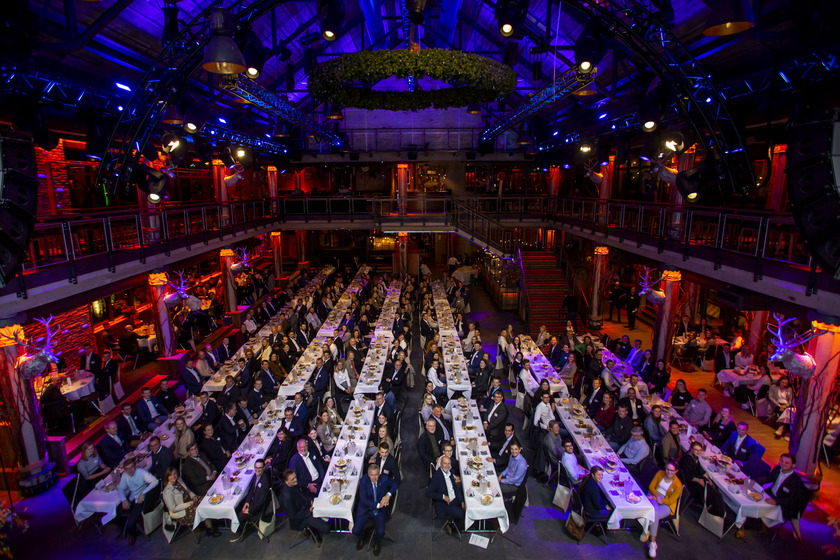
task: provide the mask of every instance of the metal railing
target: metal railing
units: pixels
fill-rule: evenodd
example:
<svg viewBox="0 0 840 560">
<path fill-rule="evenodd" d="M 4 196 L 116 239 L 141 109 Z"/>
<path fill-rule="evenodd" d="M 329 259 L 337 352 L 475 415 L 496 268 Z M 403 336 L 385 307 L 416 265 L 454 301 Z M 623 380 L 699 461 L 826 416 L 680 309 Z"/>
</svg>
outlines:
<svg viewBox="0 0 840 560">
<path fill-rule="evenodd" d="M 524 268 L 524 263 L 522 257 L 521 248 L 517 246 L 516 255 L 520 269 L 520 296 L 519 301 L 520 319 L 527 324 L 529 319 L 530 309 L 530 304 Z"/>
<path fill-rule="evenodd" d="M 807 270 L 812 263 L 793 217 L 766 212 L 702 207 L 677 207 L 660 204 L 578 198 L 554 198 L 542 195 L 458 197 L 420 193 L 402 200 L 387 196 L 303 196 L 204 204 L 175 204 L 143 211 L 128 209 L 83 212 L 44 220 L 36 225 L 24 263 L 24 275 L 58 266 L 66 266 L 68 281 L 75 282 L 77 264 L 88 260 L 90 267 L 113 268 L 127 262 L 144 262 L 149 255 L 168 254 L 174 249 L 199 247 L 213 240 L 230 241 L 286 226 L 292 229 L 307 224 L 326 227 L 389 228 L 455 227 L 467 236 L 510 257 L 514 256 L 522 228 L 555 227 L 626 241 L 682 250 L 684 257 L 712 258 L 719 266 L 723 255 L 749 256 L 760 277 L 762 263 L 772 262 Z"/>
</svg>

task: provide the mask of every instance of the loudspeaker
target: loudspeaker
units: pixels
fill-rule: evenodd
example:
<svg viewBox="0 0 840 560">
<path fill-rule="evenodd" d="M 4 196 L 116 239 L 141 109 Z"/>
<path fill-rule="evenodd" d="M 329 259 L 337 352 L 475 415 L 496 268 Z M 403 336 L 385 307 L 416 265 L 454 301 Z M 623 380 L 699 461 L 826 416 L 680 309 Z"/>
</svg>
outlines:
<svg viewBox="0 0 840 560">
<path fill-rule="evenodd" d="M 19 272 L 27 248 L 34 225 L 38 193 L 37 168 L 32 135 L 15 132 L 6 132 L 0 139 L 0 287 L 4 286 Z"/>
<path fill-rule="evenodd" d="M 805 240 L 806 247 L 820 266 L 836 278 L 840 279 L 840 219 L 840 149 L 840 112 L 836 111 L 813 113 L 796 116 L 788 126 L 787 176 L 788 192 L 795 220 Z"/>
</svg>

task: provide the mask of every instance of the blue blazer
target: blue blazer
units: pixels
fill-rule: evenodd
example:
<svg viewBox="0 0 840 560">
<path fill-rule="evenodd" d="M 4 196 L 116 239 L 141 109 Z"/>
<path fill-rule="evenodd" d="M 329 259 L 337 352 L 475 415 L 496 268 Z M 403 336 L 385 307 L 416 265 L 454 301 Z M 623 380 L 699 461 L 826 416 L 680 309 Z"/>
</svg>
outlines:
<svg viewBox="0 0 840 560">
<path fill-rule="evenodd" d="M 391 479 L 386 475 L 380 475 L 376 485 L 376 492 L 374 497 L 374 487 L 372 482 L 367 474 L 361 478 L 359 486 L 359 499 L 357 507 L 357 518 L 366 513 L 376 511 L 378 502 L 389 492 L 393 495 L 399 485 L 397 482 Z M 390 507 L 377 509 L 387 517 L 390 515 Z"/>
<path fill-rule="evenodd" d="M 324 478 L 324 468 L 322 463 L 318 457 L 309 449 L 308 454 L 310 460 L 318 472 L 318 480 L 314 481 L 311 476 L 309 470 L 303 460 L 299 453 L 295 453 L 289 463 L 289 468 L 295 471 L 298 481 L 298 486 L 305 489 L 311 483 L 315 482 L 320 485 Z"/>
<path fill-rule="evenodd" d="M 443 471 L 439 469 L 435 471 L 426 492 L 426 497 L 436 501 L 443 501 L 443 496 L 448 494 Z M 454 502 L 457 506 L 464 501 L 462 486 L 454 481 L 454 471 L 450 470 L 450 476 L 453 477 L 450 481 L 453 487 L 456 497 Z M 454 503 L 450 501 L 450 506 Z"/>
<path fill-rule="evenodd" d="M 195 375 L 190 371 L 186 369 L 181 373 L 181 378 L 187 390 L 191 394 L 196 395 L 200 393 L 204 383 L 204 381 L 200 374 L 193 368 Z"/>
<path fill-rule="evenodd" d="M 737 431 L 733 431 L 729 437 L 721 448 L 721 452 L 735 460 L 745 463 L 750 460 L 752 454 L 760 448 L 760 445 L 751 436 L 747 435 L 743 443 L 737 453 L 735 453 L 735 448 L 738 436 Z"/>
<path fill-rule="evenodd" d="M 114 468 L 118 466 L 120 462 L 131 449 L 127 440 L 121 437 L 122 447 L 107 433 L 97 445 L 97 449 L 103 463 L 109 467 Z"/>
<path fill-rule="evenodd" d="M 319 398 L 322 398 L 328 387 L 330 374 L 327 368 L 323 366 L 317 369 L 316 370 L 312 381 L 314 392 Z"/>
<path fill-rule="evenodd" d="M 153 418 L 149 409 L 144 400 L 142 399 L 136 403 L 136 415 L 141 424 L 145 427 L 147 425 L 152 422 Z M 158 412 L 158 415 L 168 415 L 169 411 L 161 404 L 155 396 L 151 396 L 150 400 L 152 404 Z"/>
</svg>

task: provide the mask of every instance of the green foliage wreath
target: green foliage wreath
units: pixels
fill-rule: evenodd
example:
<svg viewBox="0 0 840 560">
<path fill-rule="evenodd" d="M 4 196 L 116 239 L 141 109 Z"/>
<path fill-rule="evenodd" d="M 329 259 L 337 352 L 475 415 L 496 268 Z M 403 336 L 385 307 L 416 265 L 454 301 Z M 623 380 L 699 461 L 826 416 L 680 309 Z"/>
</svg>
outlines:
<svg viewBox="0 0 840 560">
<path fill-rule="evenodd" d="M 407 50 L 381 51 L 365 51 L 343 55 L 317 65 L 309 77 L 309 90 L 318 99 L 338 106 L 373 110 L 414 111 L 432 107 L 440 109 L 465 106 L 471 103 L 486 103 L 511 93 L 515 90 L 517 79 L 513 69 L 499 62 L 474 54 L 442 49 L 425 49 L 415 54 Z M 416 79 L 426 77 L 449 83 L 452 87 L 427 91 L 371 91 L 372 85 L 391 76 L 402 78 L 413 75 Z"/>
</svg>

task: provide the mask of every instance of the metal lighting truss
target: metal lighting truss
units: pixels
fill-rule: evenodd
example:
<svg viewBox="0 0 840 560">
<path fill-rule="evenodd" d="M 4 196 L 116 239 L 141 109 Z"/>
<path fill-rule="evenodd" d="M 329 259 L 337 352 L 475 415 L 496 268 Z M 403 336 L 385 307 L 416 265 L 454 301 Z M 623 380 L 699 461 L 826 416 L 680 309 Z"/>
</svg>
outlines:
<svg viewBox="0 0 840 560">
<path fill-rule="evenodd" d="M 55 102 L 63 106 L 95 109 L 105 113 L 115 114 L 119 112 L 118 108 L 125 104 L 128 94 L 124 97 L 110 90 L 74 83 L 61 77 L 34 70 L 25 74 L 13 71 L 0 73 L 0 92 L 17 93 L 27 95 L 34 95 L 45 101 Z"/>
<path fill-rule="evenodd" d="M 586 0 L 565 0 L 563 6 L 595 20 L 610 32 L 613 38 L 635 54 L 673 90 L 672 98 L 679 112 L 686 117 L 696 132 L 698 139 L 707 150 L 714 153 L 722 171 L 733 192 L 748 193 L 755 185 L 752 168 L 739 131 L 728 111 L 723 97 L 709 75 L 686 47 L 669 30 L 665 29 L 650 10 L 649 2 L 641 2 L 634 0 L 603 0 L 597 3 Z"/>
<path fill-rule="evenodd" d="M 326 129 L 316 122 L 310 119 L 293 106 L 283 97 L 268 91 L 256 82 L 240 75 L 229 78 L 223 82 L 221 87 L 260 108 L 283 119 L 292 124 L 309 130 L 316 136 L 324 139 L 334 146 L 340 146 L 342 142 L 340 137 Z"/>
<path fill-rule="evenodd" d="M 203 129 L 208 139 L 222 140 L 234 144 L 241 145 L 245 145 L 274 153 L 275 154 L 287 153 L 288 149 L 283 144 L 233 130 L 216 126 L 208 123 Z"/>
<path fill-rule="evenodd" d="M 498 121 L 482 133 L 481 140 L 486 142 L 491 140 L 506 130 L 514 127 L 532 115 L 562 99 L 589 84 L 593 79 L 591 75 L 579 75 L 573 69 L 569 69 L 558 77 L 553 84 L 538 92 L 524 104 L 504 118 Z"/>
<path fill-rule="evenodd" d="M 403 35 L 403 45 L 406 50 L 410 50 L 411 46 L 411 42 L 412 24 L 409 18 L 407 3 L 407 0 L 401 0 L 401 19 Z M 417 84 L 415 76 L 411 75 L 407 75 L 406 78 L 407 85 L 410 92 L 415 92 Z"/>
</svg>

